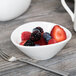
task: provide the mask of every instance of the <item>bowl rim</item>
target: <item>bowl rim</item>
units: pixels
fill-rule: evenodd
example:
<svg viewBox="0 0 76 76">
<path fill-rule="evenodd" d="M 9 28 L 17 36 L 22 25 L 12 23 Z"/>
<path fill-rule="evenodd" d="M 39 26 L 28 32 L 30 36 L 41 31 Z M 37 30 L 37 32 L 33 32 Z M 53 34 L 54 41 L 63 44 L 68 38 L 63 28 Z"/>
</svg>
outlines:
<svg viewBox="0 0 76 76">
<path fill-rule="evenodd" d="M 69 41 L 72 37 L 72 33 L 66 28 L 59 24 L 54 23 L 50 22 L 42 21 L 34 21 L 32 22 L 28 22 L 24 24 L 21 25 L 15 29 L 12 33 L 10 38 L 13 44 L 19 47 L 28 48 L 42 48 L 48 46 L 46 47 L 58 45 Z M 66 30 L 70 33 L 70 37 L 63 41 L 53 44 L 46 45 L 38 46 L 23 46 L 18 44 L 13 40 L 12 36 L 16 29 L 20 28 L 20 27 L 29 23 L 40 23 L 41 22 L 46 23 L 50 23 L 61 26 L 62 28 Z"/>
</svg>

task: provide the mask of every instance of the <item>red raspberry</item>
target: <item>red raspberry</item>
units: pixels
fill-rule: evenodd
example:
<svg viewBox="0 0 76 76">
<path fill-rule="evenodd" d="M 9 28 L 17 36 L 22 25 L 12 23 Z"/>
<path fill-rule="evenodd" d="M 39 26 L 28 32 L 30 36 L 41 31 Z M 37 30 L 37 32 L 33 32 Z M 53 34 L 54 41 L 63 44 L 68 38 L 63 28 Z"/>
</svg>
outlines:
<svg viewBox="0 0 76 76">
<path fill-rule="evenodd" d="M 48 43 L 49 44 L 53 44 L 58 42 L 53 38 L 49 40 Z"/>
<path fill-rule="evenodd" d="M 21 40 L 24 41 L 25 40 L 29 40 L 31 35 L 31 32 L 25 31 L 23 32 L 22 32 L 21 36 Z"/>
</svg>

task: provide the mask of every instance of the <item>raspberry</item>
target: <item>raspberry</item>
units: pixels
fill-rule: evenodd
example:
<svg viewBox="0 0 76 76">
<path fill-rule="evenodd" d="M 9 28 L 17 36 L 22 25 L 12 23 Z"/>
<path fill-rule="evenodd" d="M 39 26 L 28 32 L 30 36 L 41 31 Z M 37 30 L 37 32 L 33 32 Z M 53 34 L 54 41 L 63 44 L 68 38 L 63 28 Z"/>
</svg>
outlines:
<svg viewBox="0 0 76 76">
<path fill-rule="evenodd" d="M 41 36 L 41 35 L 40 31 L 36 31 L 38 30 L 34 31 L 31 35 L 30 40 L 34 42 L 40 40 Z"/>
<path fill-rule="evenodd" d="M 43 38 L 44 38 L 47 43 L 51 38 L 50 34 L 48 32 L 44 32 L 46 33 L 43 33 Z"/>
<path fill-rule="evenodd" d="M 44 32 L 42 28 L 41 27 L 37 27 L 32 30 L 34 31 L 39 30 L 42 34 Z"/>
<path fill-rule="evenodd" d="M 48 43 L 49 44 L 53 44 L 58 42 L 53 38 L 49 40 Z"/>
<path fill-rule="evenodd" d="M 25 44 L 23 45 L 26 46 L 35 46 L 34 42 L 30 41 L 32 40 L 27 40 Z"/>
<path fill-rule="evenodd" d="M 22 32 L 21 36 L 21 40 L 24 41 L 25 40 L 29 40 L 30 36 L 31 36 L 31 32 L 25 31 L 23 32 Z"/>
</svg>

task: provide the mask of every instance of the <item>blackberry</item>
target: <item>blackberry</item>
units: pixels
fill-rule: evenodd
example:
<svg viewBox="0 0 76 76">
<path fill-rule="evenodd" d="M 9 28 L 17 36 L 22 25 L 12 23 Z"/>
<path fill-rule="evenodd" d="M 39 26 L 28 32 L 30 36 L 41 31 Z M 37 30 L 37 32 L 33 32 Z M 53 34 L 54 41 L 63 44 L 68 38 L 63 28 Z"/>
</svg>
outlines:
<svg viewBox="0 0 76 76">
<path fill-rule="evenodd" d="M 25 44 L 23 45 L 26 46 L 35 46 L 34 42 L 30 41 L 32 40 L 27 40 Z"/>
<path fill-rule="evenodd" d="M 32 30 L 34 31 L 39 30 L 42 34 L 44 32 L 42 28 L 41 27 L 37 27 Z"/>
<path fill-rule="evenodd" d="M 46 33 L 43 33 L 43 38 L 44 38 L 47 43 L 51 38 L 50 34 L 48 32 L 44 32 Z"/>
<path fill-rule="evenodd" d="M 41 36 L 41 32 L 37 30 L 35 32 L 34 30 L 32 34 L 31 35 L 30 40 L 34 42 L 40 40 Z"/>
</svg>

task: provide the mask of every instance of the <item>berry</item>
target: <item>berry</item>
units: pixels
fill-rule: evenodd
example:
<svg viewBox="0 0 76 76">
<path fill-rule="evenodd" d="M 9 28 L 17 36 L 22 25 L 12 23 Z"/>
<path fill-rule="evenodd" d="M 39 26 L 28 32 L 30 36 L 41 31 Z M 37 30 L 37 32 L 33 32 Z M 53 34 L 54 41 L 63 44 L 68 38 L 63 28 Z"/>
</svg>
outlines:
<svg viewBox="0 0 76 76">
<path fill-rule="evenodd" d="M 59 26 L 59 25 L 55 25 L 52 30 L 50 34 L 57 42 L 60 42 L 66 39 L 67 38 L 66 35 L 65 31 L 63 30 L 64 29 Z"/>
<path fill-rule="evenodd" d="M 24 45 L 25 44 L 27 40 L 25 40 L 19 43 L 20 45 Z"/>
<path fill-rule="evenodd" d="M 24 41 L 25 40 L 29 40 L 30 36 L 31 36 L 31 32 L 25 31 L 23 32 L 22 32 L 21 36 L 21 40 Z"/>
<path fill-rule="evenodd" d="M 35 46 L 34 42 L 30 41 L 32 40 L 27 40 L 25 44 L 23 45 L 26 46 Z"/>
<path fill-rule="evenodd" d="M 42 35 L 40 40 L 36 41 L 35 44 L 42 45 L 46 45 L 47 44 L 44 38 L 43 39 L 43 35 Z"/>
<path fill-rule="evenodd" d="M 40 40 L 41 36 L 41 35 L 40 31 L 36 31 L 38 30 L 34 31 L 31 35 L 30 40 L 34 42 Z"/>
<path fill-rule="evenodd" d="M 56 40 L 52 38 L 52 40 L 51 38 L 48 42 L 48 44 L 53 44 L 58 42 Z"/>
<path fill-rule="evenodd" d="M 47 43 L 51 38 L 50 34 L 48 32 L 44 32 L 46 33 L 43 33 L 43 38 L 44 38 Z"/>
<path fill-rule="evenodd" d="M 44 32 L 42 28 L 41 27 L 37 27 L 32 30 L 34 31 L 39 30 L 42 34 Z"/>
</svg>

